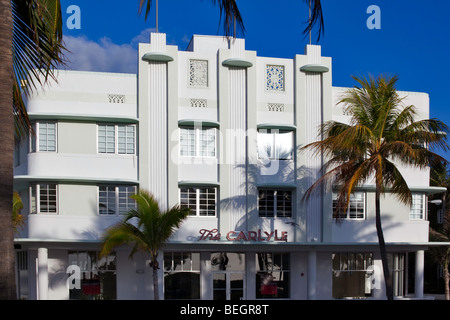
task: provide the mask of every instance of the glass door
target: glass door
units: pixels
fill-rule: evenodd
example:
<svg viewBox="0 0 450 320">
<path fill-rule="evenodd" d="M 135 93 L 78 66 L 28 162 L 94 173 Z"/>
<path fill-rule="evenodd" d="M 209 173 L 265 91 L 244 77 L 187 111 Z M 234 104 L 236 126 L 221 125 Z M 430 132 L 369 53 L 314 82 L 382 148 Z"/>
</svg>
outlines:
<svg viewBox="0 0 450 320">
<path fill-rule="evenodd" d="M 241 300 L 245 298 L 245 254 L 239 253 L 211 253 L 211 263 L 213 295 L 213 300 Z"/>
<path fill-rule="evenodd" d="M 219 271 L 213 273 L 213 300 L 240 300 L 244 299 L 244 272 L 235 272 Z"/>
</svg>

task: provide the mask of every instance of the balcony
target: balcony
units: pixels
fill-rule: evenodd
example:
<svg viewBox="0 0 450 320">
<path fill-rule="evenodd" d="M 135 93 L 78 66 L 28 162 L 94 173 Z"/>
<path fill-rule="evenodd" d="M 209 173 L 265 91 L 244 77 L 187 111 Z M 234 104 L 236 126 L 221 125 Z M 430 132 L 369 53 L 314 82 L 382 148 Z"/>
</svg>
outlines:
<svg viewBox="0 0 450 320">
<path fill-rule="evenodd" d="M 103 155 L 97 154 L 93 155 L 79 154 L 43 153 L 29 153 L 25 162 L 14 169 L 14 175 L 16 182 L 35 180 L 76 181 L 109 182 L 137 183 L 138 177 L 138 157 L 134 155 Z"/>
</svg>

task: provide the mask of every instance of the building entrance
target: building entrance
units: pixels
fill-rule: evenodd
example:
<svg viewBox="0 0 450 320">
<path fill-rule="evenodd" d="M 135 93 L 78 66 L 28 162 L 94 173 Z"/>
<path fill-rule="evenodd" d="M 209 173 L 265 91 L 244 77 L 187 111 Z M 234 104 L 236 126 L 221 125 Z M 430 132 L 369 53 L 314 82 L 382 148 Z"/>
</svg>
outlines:
<svg viewBox="0 0 450 320">
<path fill-rule="evenodd" d="M 235 253 L 224 252 L 220 253 L 211 253 L 211 262 L 212 280 L 213 296 L 214 300 L 240 300 L 245 299 L 245 253 Z"/>
</svg>

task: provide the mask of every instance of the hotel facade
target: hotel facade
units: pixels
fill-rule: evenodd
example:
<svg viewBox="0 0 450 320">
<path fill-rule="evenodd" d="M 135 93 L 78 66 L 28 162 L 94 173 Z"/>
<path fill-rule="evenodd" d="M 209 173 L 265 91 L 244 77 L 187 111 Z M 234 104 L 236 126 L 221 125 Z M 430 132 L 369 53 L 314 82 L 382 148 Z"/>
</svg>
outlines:
<svg viewBox="0 0 450 320">
<path fill-rule="evenodd" d="M 152 270 L 149 266 L 149 256 L 139 252 L 130 258 L 130 247 L 121 247 L 107 257 L 98 257 L 103 231 L 123 218 L 123 214 L 135 205 L 129 197 L 141 188 L 153 193 L 164 210 L 178 203 L 190 208 L 192 212 L 159 254 L 159 297 L 167 299 L 290 299 L 294 300 L 359 298 L 385 299 L 384 281 L 375 226 L 374 185 L 369 183 L 353 194 L 348 211 L 333 216 L 333 190 L 324 190 L 306 202 L 302 197 L 318 176 L 325 159 L 297 149 L 318 139 L 318 126 L 327 120 L 349 121 L 337 101 L 346 88 L 332 87 L 332 59 L 322 56 L 320 46 L 308 45 L 304 53 L 289 59 L 259 57 L 255 51 L 246 50 L 244 40 L 195 35 L 184 52 L 166 42 L 165 34 L 152 33 L 149 43 L 139 44 L 138 75 L 58 70 L 58 81 L 38 90 L 25 102 L 37 135 L 16 144 L 14 182 L 23 202 L 26 225 L 16 237 L 18 298 L 30 299 L 153 299 Z M 382 220 L 396 298 L 424 298 L 424 253 L 428 246 L 427 196 L 443 190 L 429 186 L 429 171 L 400 167 L 413 193 L 413 205 L 405 206 L 388 193 L 382 198 Z M 407 104 L 415 104 L 421 118 L 429 118 L 429 96 L 423 93 L 401 92 Z"/>
</svg>

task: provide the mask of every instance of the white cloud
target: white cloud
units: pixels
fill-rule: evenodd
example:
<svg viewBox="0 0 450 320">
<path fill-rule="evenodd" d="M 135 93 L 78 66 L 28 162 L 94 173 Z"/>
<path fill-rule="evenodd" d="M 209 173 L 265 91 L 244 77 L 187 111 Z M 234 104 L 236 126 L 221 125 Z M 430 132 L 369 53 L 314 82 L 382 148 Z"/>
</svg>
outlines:
<svg viewBox="0 0 450 320">
<path fill-rule="evenodd" d="M 68 61 L 66 69 L 86 71 L 114 72 L 123 73 L 137 73 L 137 44 L 141 42 L 149 42 L 151 29 L 146 29 L 131 40 L 129 44 L 115 44 L 108 38 L 102 38 L 98 42 L 91 40 L 84 36 L 75 37 L 71 36 L 64 36 L 64 40 L 67 50 L 66 57 Z"/>
</svg>

